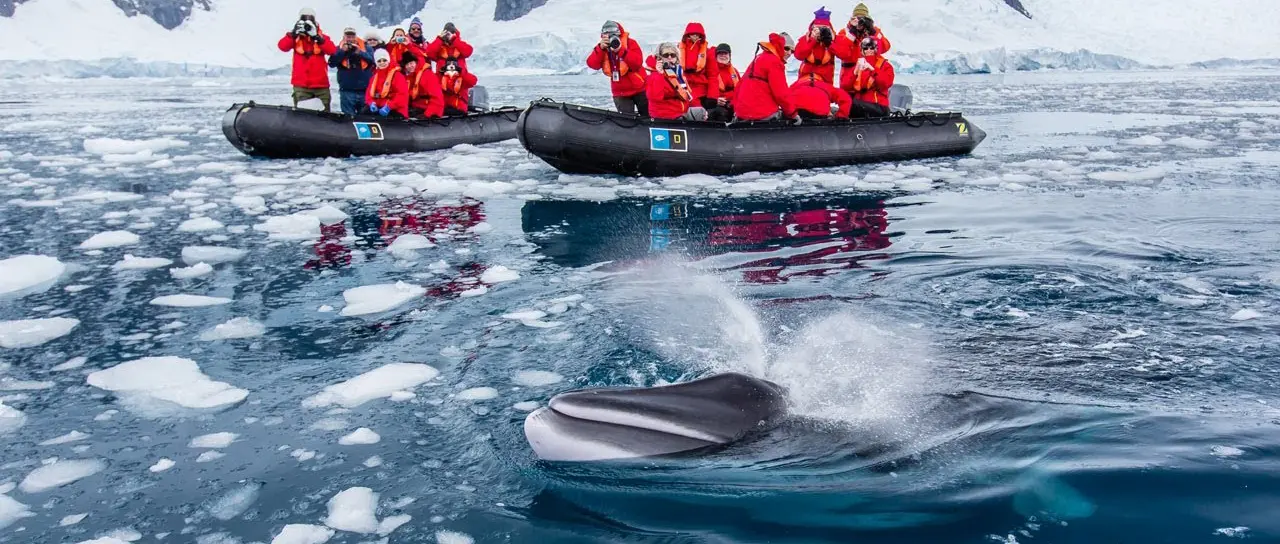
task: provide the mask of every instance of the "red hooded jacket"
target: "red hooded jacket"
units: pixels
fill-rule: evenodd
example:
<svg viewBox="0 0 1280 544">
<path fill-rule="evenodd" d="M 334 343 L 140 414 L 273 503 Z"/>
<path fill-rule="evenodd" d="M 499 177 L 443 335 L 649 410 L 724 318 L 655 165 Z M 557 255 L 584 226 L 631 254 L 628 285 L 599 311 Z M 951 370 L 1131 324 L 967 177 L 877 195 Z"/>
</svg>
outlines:
<svg viewBox="0 0 1280 544">
<path fill-rule="evenodd" d="M 366 104 L 373 108 L 380 108 L 389 104 L 391 110 L 400 113 L 403 117 L 408 118 L 409 96 L 409 90 L 407 81 L 398 66 L 390 65 L 384 69 L 376 70 L 366 90 Z"/>
<path fill-rule="evenodd" d="M 835 52 L 836 44 L 834 38 L 831 47 L 825 47 L 807 33 L 798 40 L 793 53 L 794 57 L 802 62 L 799 71 L 800 76 L 805 76 L 809 74 L 815 74 L 826 82 L 835 84 L 835 65 L 838 58 Z M 809 25 L 809 33 L 820 24 L 817 20 Z M 821 25 L 831 28 L 830 24 Z M 834 28 L 831 29 L 834 37 Z"/>
<path fill-rule="evenodd" d="M 849 91 L 853 98 L 861 101 L 878 104 L 887 108 L 889 104 L 888 92 L 894 82 L 895 74 L 893 67 L 883 56 L 877 55 L 873 57 L 866 57 L 867 62 L 871 65 L 872 69 L 855 73 L 856 68 L 851 68 L 846 70 L 853 82 Z"/>
<path fill-rule="evenodd" d="M 730 64 L 718 64 L 719 83 L 718 88 L 721 97 L 727 99 L 731 104 L 735 96 L 737 87 L 740 84 L 741 76 L 738 70 Z"/>
<path fill-rule="evenodd" d="M 839 107 L 836 117 L 848 119 L 852 105 L 852 100 L 849 94 L 820 79 L 815 73 L 810 75 L 802 76 L 791 86 L 792 98 L 798 110 L 802 110 L 815 115 L 824 116 L 830 115 L 830 103 L 837 103 Z"/>
<path fill-rule="evenodd" d="M 653 119 L 677 119 L 686 113 L 694 96 L 686 80 L 683 85 L 676 74 L 661 70 L 656 70 L 648 76 L 646 94 L 649 104 L 649 113 Z"/>
<path fill-rule="evenodd" d="M 444 64 L 451 60 L 457 61 L 460 71 L 469 74 L 469 70 L 466 61 L 474 52 L 473 47 L 463 40 L 460 33 L 453 36 L 451 43 L 445 43 L 443 39 L 437 36 L 425 49 L 424 53 L 427 59 L 436 63 L 435 67 L 437 71 L 443 68 Z"/>
<path fill-rule="evenodd" d="M 610 52 L 597 45 L 586 60 L 587 67 L 594 70 L 600 70 L 611 79 L 612 95 L 616 97 L 630 97 L 645 91 L 647 73 L 644 67 L 644 56 L 640 46 L 619 23 L 621 34 L 621 48 L 616 52 Z"/>
<path fill-rule="evenodd" d="M 445 101 L 442 90 L 440 80 L 430 68 L 429 64 L 423 63 L 418 68 L 407 80 L 409 92 L 409 108 L 423 110 L 422 118 L 442 117 L 444 115 Z"/>
<path fill-rule="evenodd" d="M 853 71 L 858 59 L 863 57 L 860 46 L 855 37 L 852 37 L 846 28 L 839 33 L 833 43 L 832 50 L 842 63 L 839 87 L 847 91 L 851 91 L 853 84 Z M 874 28 L 876 32 L 874 37 L 877 41 L 879 55 L 884 55 L 890 48 L 891 44 L 883 35 L 878 26 Z"/>
<path fill-rule="evenodd" d="M 440 74 L 440 85 L 443 92 L 444 106 L 465 112 L 468 108 L 469 96 L 468 90 L 475 86 L 478 82 L 476 77 L 468 72 L 462 71 L 455 75 Z"/>
<path fill-rule="evenodd" d="M 718 84 L 719 76 L 718 63 L 716 59 L 715 47 L 708 43 L 703 25 L 696 22 L 690 22 L 686 27 L 684 37 L 679 45 L 684 69 L 684 73 L 695 99 L 705 98 L 716 99 L 720 97 Z M 701 38 L 697 45 L 692 44 L 687 37 L 691 35 L 697 35 Z"/>
<path fill-rule="evenodd" d="M 420 66 L 425 65 L 430 66 L 426 57 L 422 49 L 412 42 L 406 34 L 406 40 L 404 43 L 388 42 L 384 45 L 390 56 L 390 61 L 393 66 L 399 66 L 403 55 L 410 54 L 416 57 Z M 392 36 L 393 41 L 397 36 Z"/>
<path fill-rule="evenodd" d="M 292 86 L 310 89 L 327 89 L 330 85 L 328 74 L 329 68 L 325 57 L 336 53 L 336 46 L 331 39 L 320 31 L 317 24 L 317 32 L 323 42 L 318 44 L 309 37 L 305 36 L 295 39 L 291 33 L 286 35 L 278 41 L 278 48 L 283 52 L 293 51 L 291 79 Z"/>
<path fill-rule="evenodd" d="M 796 116 L 796 110 L 790 98 L 790 90 L 786 82 L 784 55 L 785 40 L 779 35 L 771 32 L 768 42 L 760 42 L 760 46 L 763 50 L 746 69 L 735 95 L 734 110 L 737 117 L 744 120 L 760 120 L 770 117 L 781 108 L 783 115 L 788 118 Z"/>
</svg>

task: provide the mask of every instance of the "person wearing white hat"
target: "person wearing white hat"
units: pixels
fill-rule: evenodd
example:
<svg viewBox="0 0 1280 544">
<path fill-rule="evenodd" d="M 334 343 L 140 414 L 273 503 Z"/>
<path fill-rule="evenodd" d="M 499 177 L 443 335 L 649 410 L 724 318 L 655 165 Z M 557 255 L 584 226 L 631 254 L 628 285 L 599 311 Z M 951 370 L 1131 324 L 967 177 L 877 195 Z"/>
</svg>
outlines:
<svg viewBox="0 0 1280 544">
<path fill-rule="evenodd" d="M 326 57 L 336 54 L 336 45 L 321 30 L 316 20 L 314 10 L 304 7 L 299 13 L 299 18 L 292 29 L 279 40 L 278 47 L 281 51 L 293 53 L 291 81 L 293 88 L 292 98 L 295 108 L 301 101 L 314 98 L 322 100 L 325 112 L 330 111 L 331 97 L 329 88 L 328 65 Z"/>
<path fill-rule="evenodd" d="M 389 116 L 395 114 L 402 118 L 409 118 L 409 92 L 408 83 L 399 66 L 391 62 L 391 54 L 385 49 L 376 49 L 373 54 L 376 69 L 369 83 L 366 93 L 366 105 L 369 112 L 383 116 Z"/>
</svg>

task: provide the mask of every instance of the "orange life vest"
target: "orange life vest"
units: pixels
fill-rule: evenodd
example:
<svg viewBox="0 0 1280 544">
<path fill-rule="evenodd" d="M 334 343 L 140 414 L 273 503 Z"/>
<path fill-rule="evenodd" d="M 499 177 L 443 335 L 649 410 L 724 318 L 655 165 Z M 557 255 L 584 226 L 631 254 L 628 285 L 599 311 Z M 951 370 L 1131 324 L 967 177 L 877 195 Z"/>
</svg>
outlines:
<svg viewBox="0 0 1280 544">
<path fill-rule="evenodd" d="M 321 45 L 309 37 L 303 37 L 295 38 L 295 45 L 294 50 L 295 54 L 304 55 L 318 55 L 322 54 Z M 307 44 L 312 45 L 309 52 L 306 47 Z"/>
<path fill-rule="evenodd" d="M 461 73 L 456 76 L 442 75 L 441 84 L 444 95 L 446 107 L 465 111 L 467 108 L 466 97 L 462 91 L 463 83 L 463 77 Z"/>
<path fill-rule="evenodd" d="M 353 40 L 359 52 L 366 52 L 366 45 L 363 39 L 357 37 Z M 349 55 L 342 60 L 341 67 L 345 69 L 351 69 L 352 67 L 351 62 L 353 57 Z M 356 56 L 355 58 L 360 61 L 359 69 L 363 70 L 367 69 L 372 65 L 362 57 Z"/>
<path fill-rule="evenodd" d="M 688 49 L 687 41 L 680 44 L 684 54 L 684 62 L 683 66 L 686 73 L 702 73 L 706 66 L 708 50 L 708 44 L 705 39 L 700 41 L 695 56 Z M 693 64 L 689 63 L 693 60 Z"/>
<path fill-rule="evenodd" d="M 823 47 L 824 51 L 822 58 L 819 60 L 815 58 L 813 51 L 811 51 L 805 61 L 810 64 L 821 66 L 833 64 L 834 59 L 829 47 Z M 820 46 L 815 46 L 815 50 Z"/>
<path fill-rule="evenodd" d="M 636 72 L 631 72 L 629 65 L 624 62 L 619 62 L 619 66 L 617 69 L 617 76 L 614 75 L 614 68 L 612 59 L 614 54 L 605 49 L 602 70 L 605 75 L 609 76 L 611 80 L 619 81 L 624 77 L 635 76 L 640 78 L 643 83 L 644 74 Z M 623 32 L 620 36 L 621 47 L 616 53 L 617 58 L 621 60 L 625 58 L 629 49 L 629 33 Z"/>
<path fill-rule="evenodd" d="M 878 90 L 870 86 L 870 81 L 871 71 L 863 70 L 858 76 L 854 83 L 854 91 L 860 93 L 871 92 L 873 98 L 871 102 L 879 103 L 880 94 Z M 882 56 L 877 59 L 873 65 L 874 69 L 878 71 L 882 67 L 886 59 Z"/>
<path fill-rule="evenodd" d="M 735 90 L 739 83 L 740 79 L 740 74 L 738 70 L 730 65 L 730 84 L 726 85 L 723 77 L 719 78 L 719 89 L 723 94 L 723 92 Z"/>
<path fill-rule="evenodd" d="M 397 70 L 389 66 L 387 69 L 378 71 L 374 77 L 374 92 L 373 96 L 375 100 L 380 100 L 388 98 L 391 93 L 395 75 Z M 380 89 L 376 83 L 378 76 L 384 77 L 384 81 Z"/>
<path fill-rule="evenodd" d="M 686 82 L 680 82 L 674 73 L 668 70 L 665 74 L 667 80 L 677 92 L 678 95 L 683 101 L 688 102 L 692 101 L 693 95 Z"/>
<path fill-rule="evenodd" d="M 436 53 L 436 61 L 442 64 L 452 60 L 461 60 L 462 56 L 456 46 L 445 45 Z"/>
</svg>

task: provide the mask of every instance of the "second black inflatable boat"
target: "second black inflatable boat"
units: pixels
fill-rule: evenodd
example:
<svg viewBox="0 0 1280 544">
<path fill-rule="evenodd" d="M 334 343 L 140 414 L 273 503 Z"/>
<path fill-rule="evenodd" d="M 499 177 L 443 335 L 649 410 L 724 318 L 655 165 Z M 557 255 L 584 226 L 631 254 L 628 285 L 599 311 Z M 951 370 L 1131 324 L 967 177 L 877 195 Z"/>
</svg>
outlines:
<svg viewBox="0 0 1280 544">
<path fill-rule="evenodd" d="M 531 104 L 519 117 L 517 136 L 527 150 L 561 171 L 574 174 L 615 174 L 633 176 L 671 176 L 695 173 L 722 175 L 840 166 L 861 163 L 917 159 L 970 153 L 987 135 L 958 113 L 903 113 L 876 119 L 807 121 L 797 126 L 786 121 L 725 123 L 651 120 L 601 109 L 543 99 Z"/>
</svg>

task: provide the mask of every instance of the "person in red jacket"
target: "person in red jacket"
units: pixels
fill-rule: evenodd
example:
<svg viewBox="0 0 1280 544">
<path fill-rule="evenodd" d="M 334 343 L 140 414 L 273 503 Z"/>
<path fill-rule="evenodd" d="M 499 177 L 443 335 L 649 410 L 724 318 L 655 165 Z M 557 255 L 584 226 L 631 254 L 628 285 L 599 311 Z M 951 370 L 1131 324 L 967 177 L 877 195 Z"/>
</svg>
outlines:
<svg viewBox="0 0 1280 544">
<path fill-rule="evenodd" d="M 683 72 L 696 101 L 708 110 L 717 106 L 717 100 L 720 96 L 718 82 L 719 76 L 715 50 L 708 44 L 703 24 L 691 21 L 686 27 L 680 46 Z"/>
<path fill-rule="evenodd" d="M 409 96 L 408 84 L 399 66 L 392 64 L 389 53 L 384 49 L 379 49 L 374 52 L 375 64 L 375 71 L 366 90 L 366 103 L 370 112 L 383 116 L 390 116 L 394 114 L 404 118 L 408 118 Z"/>
<path fill-rule="evenodd" d="M 334 55 L 337 51 L 336 46 L 321 30 L 315 19 L 315 11 L 309 8 L 303 8 L 299 13 L 299 18 L 292 30 L 279 40 L 278 47 L 281 52 L 293 52 L 291 82 L 293 88 L 292 97 L 295 108 L 301 101 L 316 98 L 323 102 L 324 110 L 329 113 L 331 104 L 330 84 L 328 74 L 328 63 L 326 56 Z"/>
<path fill-rule="evenodd" d="M 465 60 L 473 54 L 473 47 L 462 39 L 454 23 L 447 22 L 440 33 L 424 50 L 426 58 L 430 61 L 434 62 L 438 71 L 443 71 L 444 65 L 450 62 L 455 62 L 462 73 L 470 74 Z"/>
<path fill-rule="evenodd" d="M 768 42 L 758 42 L 761 51 L 745 70 L 741 81 L 734 98 L 734 106 L 735 120 L 755 121 L 777 119 L 783 117 L 800 121 L 790 97 L 790 90 L 786 82 L 785 63 L 792 50 L 785 37 L 776 33 L 770 33 Z"/>
<path fill-rule="evenodd" d="M 449 116 L 466 116 L 469 105 L 469 90 L 477 84 L 477 78 L 463 69 L 457 62 L 449 61 L 443 67 L 439 75 L 444 101 L 444 115 Z"/>
<path fill-rule="evenodd" d="M 694 95 L 686 78 L 680 56 L 680 49 L 674 44 L 668 42 L 660 44 L 656 55 L 657 61 L 654 72 L 648 76 L 646 92 L 652 118 L 664 120 L 682 119 L 693 120 L 707 120 L 707 112 L 704 108 L 693 105 L 695 101 Z"/>
<path fill-rule="evenodd" d="M 398 67 L 402 61 L 402 57 L 406 55 L 411 55 L 417 58 L 420 64 L 426 63 L 427 59 L 422 49 L 413 44 L 409 37 L 402 28 L 396 28 L 393 32 L 391 39 L 384 45 L 389 54 L 391 64 Z"/>
<path fill-rule="evenodd" d="M 733 99 L 741 78 L 740 73 L 732 64 L 732 51 L 730 45 L 726 43 L 721 43 L 716 48 L 716 59 L 718 71 L 717 85 L 720 95 L 716 102 L 716 106 L 708 111 L 710 120 L 724 122 L 729 122 L 732 118 Z"/>
<path fill-rule="evenodd" d="M 409 107 L 408 111 L 411 118 L 438 118 L 444 115 L 445 102 L 439 80 L 431 69 L 429 63 L 419 63 L 416 57 L 406 54 L 402 59 L 401 66 L 408 85 Z"/>
<path fill-rule="evenodd" d="M 851 92 L 853 99 L 853 117 L 883 117 L 889 114 L 889 89 L 894 84 L 895 74 L 893 67 L 878 51 L 880 45 L 874 37 L 866 37 L 861 44 L 862 56 L 855 65 L 853 70 Z"/>
<path fill-rule="evenodd" d="M 601 30 L 599 43 L 593 49 L 586 61 L 588 68 L 601 71 L 610 78 L 613 99 L 616 111 L 626 114 L 637 114 L 644 118 L 650 116 L 646 94 L 646 71 L 644 65 L 644 55 L 638 42 L 630 37 L 621 24 L 611 20 L 605 22 Z"/>
<path fill-rule="evenodd" d="M 836 35 L 830 20 L 831 12 L 825 10 L 824 6 L 815 12 L 815 19 L 811 22 L 807 35 L 801 37 L 797 43 L 794 52 L 794 57 L 802 62 L 799 71 L 800 76 L 815 75 L 827 83 L 835 84 L 835 67 L 836 55 L 834 49 Z"/>
<path fill-rule="evenodd" d="M 852 99 L 848 93 L 824 81 L 817 74 L 811 73 L 799 78 L 791 87 L 792 93 L 791 97 L 800 116 L 805 119 L 848 118 L 852 107 Z M 831 110 L 831 103 L 838 104 L 838 110 L 834 115 Z"/>
</svg>

